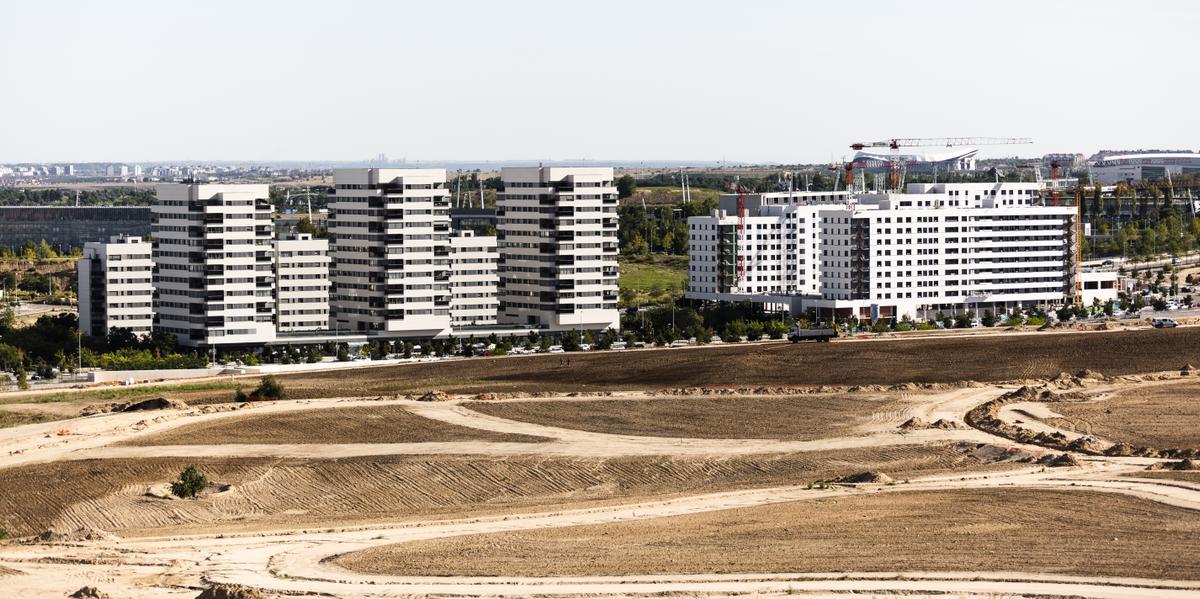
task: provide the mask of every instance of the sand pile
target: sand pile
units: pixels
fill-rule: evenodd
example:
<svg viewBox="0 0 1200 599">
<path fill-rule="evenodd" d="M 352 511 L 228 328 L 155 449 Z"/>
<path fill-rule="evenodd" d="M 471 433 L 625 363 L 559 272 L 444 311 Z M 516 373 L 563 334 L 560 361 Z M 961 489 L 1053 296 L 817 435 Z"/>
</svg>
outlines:
<svg viewBox="0 0 1200 599">
<path fill-rule="evenodd" d="M 197 595 L 196 599 L 267 599 L 267 595 L 257 589 L 240 585 L 232 584 L 217 584 L 210 587 Z"/>
<path fill-rule="evenodd" d="M 904 430 L 918 430 L 930 428 L 930 424 L 925 420 L 918 417 L 913 417 L 908 420 L 899 426 L 899 429 Z"/>
<path fill-rule="evenodd" d="M 61 532 L 49 530 L 45 531 L 38 535 L 38 540 L 45 542 L 81 542 L 85 541 L 118 540 L 119 537 L 105 531 L 85 527 L 81 527 L 73 531 L 67 532 Z"/>
<path fill-rule="evenodd" d="M 443 391 L 438 390 L 434 390 L 426 393 L 415 399 L 418 401 L 428 402 L 433 401 L 448 401 L 451 399 L 450 395 Z"/>
<path fill-rule="evenodd" d="M 1191 459 L 1184 459 L 1177 462 L 1157 462 L 1147 467 L 1147 470 L 1162 470 L 1191 471 L 1200 470 L 1200 463 Z"/>
<path fill-rule="evenodd" d="M 892 478 L 884 473 L 872 471 L 868 471 L 855 474 L 843 476 L 832 480 L 831 482 L 841 484 L 888 484 L 894 482 Z"/>
<path fill-rule="evenodd" d="M 1051 467 L 1073 467 L 1080 466 L 1080 463 L 1073 455 L 1064 453 L 1056 456 L 1052 454 L 1048 454 L 1037 460 L 1037 464 L 1042 464 Z"/>
<path fill-rule="evenodd" d="M 123 412 L 174 409 L 185 409 L 189 406 L 182 401 L 169 399 L 162 397 L 157 397 L 140 401 L 90 405 L 81 411 L 81 416 L 89 416 L 97 414 Z"/>
<path fill-rule="evenodd" d="M 88 586 L 84 586 L 68 596 L 74 599 L 109 599 L 109 595 L 100 591 L 96 587 Z"/>
</svg>

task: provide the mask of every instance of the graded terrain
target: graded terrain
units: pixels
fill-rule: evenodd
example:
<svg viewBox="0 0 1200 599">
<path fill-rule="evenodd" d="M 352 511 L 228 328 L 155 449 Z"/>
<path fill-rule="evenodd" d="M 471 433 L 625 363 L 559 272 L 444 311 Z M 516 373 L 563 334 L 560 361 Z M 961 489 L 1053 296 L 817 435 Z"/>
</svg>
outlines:
<svg viewBox="0 0 1200 599">
<path fill-rule="evenodd" d="M 1199 594 L 1200 483 L 1195 466 L 1193 379 L 1178 372 L 1194 341 L 1171 331 L 996 335 L 988 341 L 951 337 L 579 354 L 504 358 L 454 361 L 280 376 L 292 400 L 231 405 L 227 386 L 161 385 L 153 392 L 169 399 L 218 404 L 70 417 L 74 402 L 50 403 L 56 422 L 21 421 L 0 430 L 0 525 L 16 540 L 0 541 L 0 569 L 13 596 L 64 596 L 88 584 L 114 597 L 193 597 L 215 583 L 253 586 L 269 596 L 605 595 L 844 593 L 985 596 L 1187 597 Z M 211 481 L 195 499 L 170 498 L 168 484 L 191 464 Z M 1159 341 L 1168 348 L 1149 357 L 1123 357 L 1116 376 L 1101 369 L 1120 351 Z M 1135 441 L 1174 444 L 1170 456 L 1105 452 Z M 969 415 L 994 404 L 991 419 L 971 427 Z"/>
</svg>

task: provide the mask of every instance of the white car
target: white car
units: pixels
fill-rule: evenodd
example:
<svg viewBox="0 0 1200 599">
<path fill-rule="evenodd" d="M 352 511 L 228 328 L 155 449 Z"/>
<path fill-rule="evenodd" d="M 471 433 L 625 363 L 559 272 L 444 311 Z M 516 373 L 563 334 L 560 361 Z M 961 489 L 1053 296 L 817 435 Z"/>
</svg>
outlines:
<svg viewBox="0 0 1200 599">
<path fill-rule="evenodd" d="M 1174 319 L 1159 317 L 1157 317 L 1152 319 L 1151 323 L 1154 328 L 1174 328 L 1178 326 L 1178 324 Z"/>
<path fill-rule="evenodd" d="M 549 349 L 549 353 L 565 353 L 565 351 L 562 347 L 561 345 L 552 345 Z"/>
</svg>

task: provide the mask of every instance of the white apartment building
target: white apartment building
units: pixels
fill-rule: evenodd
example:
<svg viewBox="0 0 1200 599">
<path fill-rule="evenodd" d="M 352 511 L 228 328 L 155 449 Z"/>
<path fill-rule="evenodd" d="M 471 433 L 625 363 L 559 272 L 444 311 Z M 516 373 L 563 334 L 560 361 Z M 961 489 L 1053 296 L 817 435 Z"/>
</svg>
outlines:
<svg viewBox="0 0 1200 599">
<path fill-rule="evenodd" d="M 449 215 L 450 197 L 444 169 L 359 168 L 334 170 L 334 193 L 329 205 L 329 219 L 331 270 L 331 328 L 390 336 L 432 337 L 448 334 L 450 323 L 450 219 Z"/>
<path fill-rule="evenodd" d="M 820 239 L 817 213 L 822 209 L 844 205 L 850 198 L 850 192 L 792 192 L 748 194 L 745 199 L 746 218 L 744 232 L 740 233 L 736 194 L 721 195 L 718 209 L 712 215 L 689 218 L 689 263 L 688 298 L 717 301 L 739 301 L 747 295 L 772 294 L 776 295 L 817 294 L 820 289 L 818 261 Z M 742 274 L 739 278 L 739 263 Z"/>
<path fill-rule="evenodd" d="M 502 168 L 503 191 L 498 196 L 497 217 L 498 221 L 500 324 L 535 326 L 552 331 L 619 329 L 618 290 L 617 192 L 612 168 L 546 167 Z"/>
<path fill-rule="evenodd" d="M 329 273 L 328 240 L 316 238 L 309 234 L 298 234 L 275 241 L 277 333 L 324 330 L 329 327 Z"/>
<path fill-rule="evenodd" d="M 1003 311 L 1020 306 L 1061 304 L 1075 295 L 1076 207 L 1044 206 L 1037 183 L 989 183 L 981 184 L 910 184 L 904 193 L 861 194 L 842 204 L 820 206 L 814 214 L 804 213 L 806 236 L 816 227 L 815 252 L 812 238 L 797 246 L 797 256 L 790 256 L 786 239 L 762 239 L 761 235 L 788 234 L 788 215 L 768 213 L 738 238 L 735 226 L 732 240 L 719 247 L 715 257 L 709 249 L 713 216 L 689 219 L 697 269 L 690 266 L 691 276 L 708 276 L 714 263 L 728 269 L 731 251 L 745 255 L 744 277 L 733 277 L 732 292 L 714 291 L 706 279 L 689 285 L 689 299 L 738 299 L 788 305 L 793 312 L 814 308 L 823 316 L 870 318 L 928 318 L 938 313 Z M 765 284 L 757 277 L 787 270 L 788 262 L 805 258 L 805 277 L 815 268 L 818 287 L 795 285 L 795 292 L 769 278 Z"/>
<path fill-rule="evenodd" d="M 267 184 L 162 184 L 157 186 L 158 203 L 153 207 L 154 221 L 153 226 L 157 330 L 175 335 L 181 344 L 192 346 L 255 345 L 275 339 L 275 287 L 272 212 Z"/>
<path fill-rule="evenodd" d="M 153 323 L 153 268 L 151 244 L 141 237 L 113 236 L 109 242 L 89 242 L 84 245 L 82 258 L 77 261 L 79 325 L 83 334 L 90 336 L 106 336 L 112 329 L 123 328 L 140 337 L 151 334 Z"/>
<path fill-rule="evenodd" d="M 476 236 L 471 230 L 454 231 L 450 239 L 450 288 L 451 300 L 450 307 L 451 327 L 496 325 L 499 305 L 498 299 L 497 240 L 495 236 Z"/>
</svg>

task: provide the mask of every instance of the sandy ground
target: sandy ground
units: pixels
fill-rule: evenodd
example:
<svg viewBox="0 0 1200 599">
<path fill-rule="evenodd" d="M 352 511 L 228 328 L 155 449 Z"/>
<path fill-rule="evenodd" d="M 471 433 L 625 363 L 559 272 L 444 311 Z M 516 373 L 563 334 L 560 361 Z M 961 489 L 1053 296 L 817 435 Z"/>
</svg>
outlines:
<svg viewBox="0 0 1200 599">
<path fill-rule="evenodd" d="M 361 551 L 404 551 L 407 544 L 473 535 L 572 534 L 565 527 L 640 525 L 652 520 L 691 517 L 715 524 L 730 510 L 754 510 L 776 505 L 802 515 L 813 501 L 911 501 L 912 494 L 977 493 L 994 504 L 1001 493 L 1086 493 L 1106 498 L 1095 502 L 1091 522 L 1113 517 L 1112 526 L 1135 525 L 1140 517 L 1159 518 L 1141 537 L 1129 537 L 1128 547 L 1157 546 L 1191 555 L 1196 510 L 1200 510 L 1200 486 L 1175 479 L 1140 476 L 1153 460 L 1138 458 L 1087 458 L 1074 469 L 959 463 L 949 473 L 913 475 L 906 484 L 813 487 L 810 480 L 777 481 L 772 486 L 711 491 L 703 480 L 719 464 L 749 464 L 761 470 L 768 461 L 877 451 L 870 459 L 885 462 L 890 455 L 952 444 L 993 444 L 1041 455 L 1041 448 L 1015 445 L 974 429 L 900 431 L 895 427 L 909 416 L 960 418 L 965 411 L 1002 393 L 1003 387 L 974 387 L 902 398 L 903 403 L 857 423 L 853 431 L 810 439 L 656 437 L 605 433 L 501 418 L 470 409 L 459 401 L 428 403 L 350 399 L 282 402 L 233 411 L 196 408 L 137 414 L 113 414 L 0 430 L 0 476 L 74 464 L 86 473 L 95 464 L 140 464 L 153 458 L 171 460 L 248 460 L 243 472 L 221 472 L 221 476 L 266 480 L 282 461 L 414 460 L 426 455 L 469 457 L 447 471 L 460 472 L 476 463 L 575 461 L 575 472 L 593 462 L 626 460 L 631 468 L 584 488 L 622 487 L 639 469 L 645 477 L 671 463 L 692 464 L 693 470 L 677 469 L 674 478 L 697 481 L 692 490 L 668 485 L 670 497 L 648 497 L 645 492 L 596 494 L 610 501 L 529 511 L 501 505 L 492 515 L 413 517 L 401 508 L 370 523 L 296 526 L 280 519 L 275 530 L 194 526 L 219 513 L 234 521 L 253 513 L 236 485 L 228 493 L 243 504 L 218 497 L 185 502 L 162 511 L 159 536 L 80 542 L 0 545 L 0 567 L 21 572 L 5 577 L 6 590 L 22 596 L 63 595 L 88 582 L 115 596 L 162 597 L 192 596 L 208 582 L 235 582 L 287 593 L 322 593 L 343 597 L 372 597 L 435 593 L 485 595 L 502 594 L 758 593 L 863 591 L 974 594 L 1069 594 L 1100 597 L 1179 597 L 1200 594 L 1200 582 L 1189 568 L 1137 570 L 1135 578 L 1115 578 L 1131 572 L 1098 569 L 1083 577 L 1069 575 L 1070 568 L 1027 567 L 1008 553 L 950 564 L 954 572 L 928 571 L 882 572 L 884 565 L 829 575 L 815 566 L 802 572 L 677 573 L 645 572 L 630 576 L 532 577 L 459 577 L 399 576 L 350 571 L 329 558 Z M 419 443 L 327 443 L 116 446 L 187 426 L 237 423 L 248 414 L 267 417 L 339 408 L 397 406 L 439 423 L 490 432 L 549 438 L 545 443 L 504 443 L 476 440 Z M 140 481 L 119 490 L 102 487 L 97 497 L 64 505 L 59 522 L 98 525 L 106 514 L 117 525 L 153 512 L 139 503 Z M 272 487 L 304 497 L 312 505 L 345 501 L 324 491 L 342 485 L 352 492 L 358 482 L 316 475 L 308 486 L 287 487 L 287 476 Z M 1053 535 L 1029 539 L 1037 556 L 1061 547 Z M 433 471 L 394 475 L 385 486 L 431 477 Z M 518 488 L 528 484 L 503 473 L 481 479 Z M 579 491 L 551 480 L 547 488 L 571 497 Z M 51 495 L 59 488 L 42 480 L 37 491 Z M 153 472 L 125 477 L 132 482 L 162 475 Z M 57 435 L 54 427 L 68 427 L 72 435 Z M 438 460 L 427 460 L 433 469 L 447 467 Z M 1026 528 L 1037 520 L 1032 506 Z M 890 526 L 891 516 L 879 519 L 879 526 Z M 799 351 L 778 346 L 763 351 Z"/>
<path fill-rule="evenodd" d="M 333 561 L 340 566 L 367 573 L 402 576 L 626 576 L 642 574 L 717 574 L 828 571 L 996 569 L 1065 574 L 1200 579 L 1200 563 L 1193 557 L 1200 548 L 1200 520 L 1184 509 L 1133 498 L 1087 492 L 977 489 L 960 491 L 877 493 L 618 523 L 455 537 L 395 545 L 349 554 Z"/>
<path fill-rule="evenodd" d="M 1054 409 L 1061 416 L 1044 418 L 1059 428 L 1139 446 L 1163 448 L 1200 448 L 1200 377 L 1188 377 L 1168 383 L 1142 386 L 1106 394 L 1095 402 L 1054 404 Z"/>
</svg>

